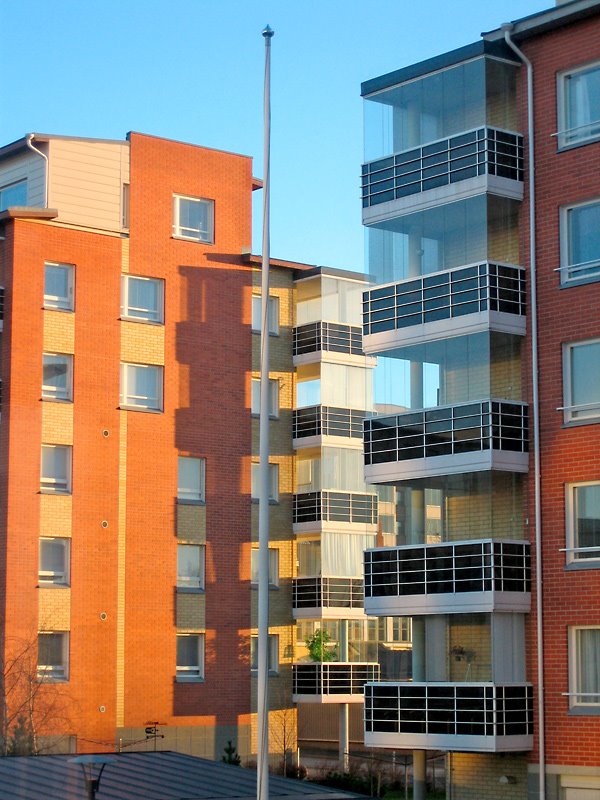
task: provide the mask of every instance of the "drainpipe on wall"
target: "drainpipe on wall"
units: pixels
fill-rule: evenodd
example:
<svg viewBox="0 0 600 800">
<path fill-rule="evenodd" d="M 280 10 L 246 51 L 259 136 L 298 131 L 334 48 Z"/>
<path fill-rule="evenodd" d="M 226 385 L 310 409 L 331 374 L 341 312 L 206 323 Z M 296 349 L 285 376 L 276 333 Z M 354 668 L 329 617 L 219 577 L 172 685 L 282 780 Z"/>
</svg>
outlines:
<svg viewBox="0 0 600 800">
<path fill-rule="evenodd" d="M 545 800 L 545 726 L 544 675 L 542 582 L 541 525 L 541 487 L 540 454 L 538 336 L 537 313 L 536 229 L 535 214 L 536 209 L 534 141 L 533 70 L 532 64 L 512 40 L 510 34 L 513 26 L 510 22 L 501 25 L 506 43 L 526 66 L 527 74 L 527 112 L 529 199 L 529 230 L 531 305 L 532 404 L 533 408 L 534 472 L 536 572 L 536 627 L 537 649 L 538 715 L 539 783 L 539 799 Z"/>
<path fill-rule="evenodd" d="M 45 168 L 44 204 L 44 208 L 48 208 L 48 197 L 49 175 L 49 167 L 48 156 L 32 145 L 35 134 L 31 133 L 27 135 L 26 141 L 27 147 L 44 159 L 46 163 Z"/>
</svg>

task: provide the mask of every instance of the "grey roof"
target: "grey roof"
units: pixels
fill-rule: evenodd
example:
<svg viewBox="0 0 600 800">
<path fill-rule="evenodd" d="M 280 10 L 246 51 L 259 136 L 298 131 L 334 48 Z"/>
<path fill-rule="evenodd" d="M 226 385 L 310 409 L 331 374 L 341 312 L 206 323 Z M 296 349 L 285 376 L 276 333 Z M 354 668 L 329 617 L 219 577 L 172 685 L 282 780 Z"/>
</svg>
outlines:
<svg viewBox="0 0 600 800">
<path fill-rule="evenodd" d="M 98 800 L 240 800 L 256 797 L 256 771 L 169 751 L 110 754 L 114 761 L 105 767 L 97 796 Z M 0 758 L 0 800 L 83 800 L 86 794 L 82 769 L 78 764 L 69 763 L 70 755 L 39 756 Z M 271 775 L 269 779 L 270 800 L 344 800 L 358 795 L 296 780 Z"/>
</svg>

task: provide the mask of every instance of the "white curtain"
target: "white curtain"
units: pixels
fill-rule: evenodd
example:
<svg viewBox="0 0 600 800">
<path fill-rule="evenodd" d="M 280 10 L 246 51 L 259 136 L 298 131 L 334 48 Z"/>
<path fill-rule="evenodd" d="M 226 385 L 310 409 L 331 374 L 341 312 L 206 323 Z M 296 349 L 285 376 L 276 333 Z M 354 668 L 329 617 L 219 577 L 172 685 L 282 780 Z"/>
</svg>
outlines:
<svg viewBox="0 0 600 800">
<path fill-rule="evenodd" d="M 322 572 L 323 576 L 332 577 L 363 577 L 363 550 L 376 546 L 376 539 L 375 535 L 331 533 L 322 533 L 321 540 Z"/>
</svg>

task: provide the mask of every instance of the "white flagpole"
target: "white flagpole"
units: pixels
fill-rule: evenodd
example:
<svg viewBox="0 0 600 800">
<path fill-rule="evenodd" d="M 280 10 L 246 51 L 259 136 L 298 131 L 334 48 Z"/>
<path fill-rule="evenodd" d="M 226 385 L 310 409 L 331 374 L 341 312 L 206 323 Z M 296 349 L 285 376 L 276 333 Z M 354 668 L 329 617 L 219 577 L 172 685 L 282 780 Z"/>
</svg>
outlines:
<svg viewBox="0 0 600 800">
<path fill-rule="evenodd" d="M 269 315 L 268 311 L 269 287 L 270 231 L 269 227 L 270 193 L 270 53 L 273 30 L 267 25 L 262 32 L 265 44 L 264 105 L 264 173 L 261 295 L 261 348 L 260 371 L 259 468 L 259 568 L 258 593 L 258 671 L 257 716 L 258 729 L 257 746 L 257 800 L 269 800 L 269 734 L 268 659 L 269 655 L 268 638 L 269 616 L 269 506 L 270 486 L 269 463 Z"/>
</svg>

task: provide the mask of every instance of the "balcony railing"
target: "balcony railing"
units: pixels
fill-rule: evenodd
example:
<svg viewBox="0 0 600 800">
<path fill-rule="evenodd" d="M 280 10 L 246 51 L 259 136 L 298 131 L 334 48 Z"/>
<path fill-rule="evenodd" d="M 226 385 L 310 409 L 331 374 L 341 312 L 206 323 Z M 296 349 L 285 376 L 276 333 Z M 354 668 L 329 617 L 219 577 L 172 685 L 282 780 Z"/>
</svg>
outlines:
<svg viewBox="0 0 600 800">
<path fill-rule="evenodd" d="M 362 333 L 360 327 L 334 322 L 315 322 L 299 326 L 293 329 L 293 356 L 299 356 L 321 351 L 326 351 L 344 354 L 363 356 L 362 343 Z"/>
<path fill-rule="evenodd" d="M 312 578 L 297 578 L 293 580 L 293 609 L 320 608 L 362 609 L 364 605 L 364 597 L 363 580 L 357 578 L 316 577 Z"/>
<path fill-rule="evenodd" d="M 366 412 L 345 408 L 331 407 L 318 405 L 294 410 L 293 415 L 293 438 L 298 439 L 316 436 L 332 436 L 361 439 L 363 434 L 363 421 Z"/>
<path fill-rule="evenodd" d="M 325 662 L 323 663 L 305 663 L 293 665 L 293 695 L 297 695 L 318 698 L 332 697 L 333 701 L 344 702 L 343 696 L 361 701 L 363 696 L 365 684 L 370 681 L 377 681 L 379 677 L 379 665 L 375 663 L 359 663 Z"/>
<path fill-rule="evenodd" d="M 455 183 L 467 179 L 488 174 L 516 181 L 523 182 L 523 135 L 487 127 L 482 127 L 364 164 L 362 168 L 362 202 L 364 208 Z"/>
<path fill-rule="evenodd" d="M 521 267 L 486 262 L 409 279 L 363 292 L 363 331 L 365 335 L 405 328 L 487 311 L 506 313 L 521 316 L 525 315 L 525 270 Z"/>
<path fill-rule="evenodd" d="M 370 684 L 365 685 L 365 743 L 369 745 L 417 747 L 477 751 L 531 750 L 533 731 L 533 711 L 532 688 L 529 684 L 507 684 L 391 683 Z"/>
<path fill-rule="evenodd" d="M 293 495 L 293 524 L 324 522 L 334 522 L 376 525 L 377 521 L 377 496 L 373 494 L 330 491 L 321 491 Z"/>
<path fill-rule="evenodd" d="M 403 615 L 419 613 L 433 613 L 437 611 L 463 613 L 471 603 L 481 605 L 481 610 L 492 610 L 501 604 L 504 610 L 527 610 L 530 602 L 531 580 L 530 547 L 529 542 L 486 539 L 415 546 L 411 545 L 367 550 L 364 555 L 365 569 L 365 606 L 367 613 L 376 615 L 381 611 Z M 456 595 L 468 595 L 459 599 Z M 482 598 L 482 593 L 489 597 Z"/>
</svg>

